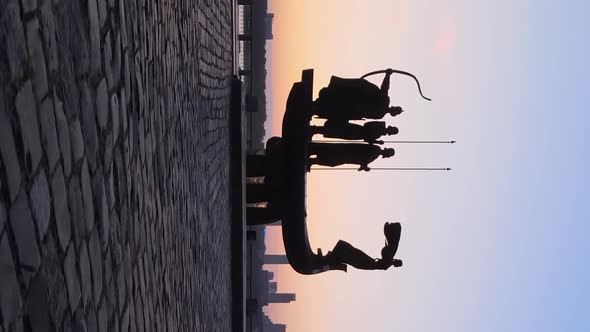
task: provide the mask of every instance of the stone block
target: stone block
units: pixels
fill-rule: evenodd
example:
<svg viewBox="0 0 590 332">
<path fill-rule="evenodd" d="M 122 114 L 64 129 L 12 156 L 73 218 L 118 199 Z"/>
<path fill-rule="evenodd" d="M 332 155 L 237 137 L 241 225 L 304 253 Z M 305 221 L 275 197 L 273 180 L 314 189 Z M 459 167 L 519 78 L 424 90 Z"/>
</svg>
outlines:
<svg viewBox="0 0 590 332">
<path fill-rule="evenodd" d="M 71 161 L 71 154 L 70 135 L 69 126 L 65 115 L 63 111 L 63 105 L 61 101 L 54 95 L 54 104 L 55 116 L 57 127 L 57 131 L 61 154 L 62 158 L 63 168 L 66 177 L 70 176 L 72 164 Z"/>
<path fill-rule="evenodd" d="M 12 3 L 7 4 L 0 16 L 0 27 L 4 33 L 4 49 L 7 56 L 12 80 L 19 81 L 23 78 L 26 70 L 28 56 L 26 45 L 25 35 L 21 19 L 19 7 L 17 3 L 12 2 Z"/>
<path fill-rule="evenodd" d="M 21 136 L 22 134 L 25 156 L 25 162 L 28 172 L 31 173 L 35 170 L 42 156 L 42 151 L 39 126 L 37 119 L 37 113 L 35 101 L 32 88 L 32 83 L 28 80 L 20 89 L 15 98 L 15 104 L 19 121 Z"/>
<path fill-rule="evenodd" d="M 5 227 L 7 220 L 7 213 L 4 205 L 4 201 L 2 200 L 0 200 L 0 237 L 3 235 Z M 1 190 L 1 186 L 0 188 Z"/>
<path fill-rule="evenodd" d="M 91 48 L 90 63 L 92 73 L 96 75 L 101 71 L 101 57 L 100 36 L 100 32 L 99 17 L 97 5 L 97 0 L 88 0 L 88 12 L 90 35 L 90 44 Z"/>
<path fill-rule="evenodd" d="M 69 246 L 64 261 L 63 265 L 64 275 L 66 283 L 68 294 L 68 303 L 70 308 L 70 312 L 75 312 L 79 304 L 81 296 L 80 285 L 76 268 L 76 263 L 77 259 L 74 246 Z"/>
<path fill-rule="evenodd" d="M 85 234 L 85 230 L 84 209 L 82 198 L 82 194 L 80 186 L 80 179 L 77 174 L 73 174 L 69 182 L 68 199 L 68 204 L 70 209 L 73 238 L 76 247 L 79 247 L 81 241 Z"/>
<path fill-rule="evenodd" d="M 33 274 L 38 270 L 40 263 L 40 254 L 35 235 L 35 230 L 30 210 L 28 204 L 27 196 L 24 193 L 19 195 L 10 210 L 10 216 L 11 224 L 16 244 L 17 254 L 20 267 L 24 270 L 23 273 L 29 274 Z"/>
<path fill-rule="evenodd" d="M 106 192 L 102 175 L 97 173 L 93 178 L 93 192 L 95 203 L 96 214 L 98 217 L 99 226 L 101 237 L 102 248 L 105 250 L 109 242 L 110 226 L 109 209 L 108 209 Z"/>
<path fill-rule="evenodd" d="M 94 103 L 92 95 L 86 82 L 84 81 L 81 85 L 81 118 L 82 128 L 85 144 L 86 155 L 91 169 L 95 170 L 97 162 L 99 145 L 96 124 L 96 119 Z"/>
<path fill-rule="evenodd" d="M 86 233 L 90 233 L 94 226 L 94 206 L 92 188 L 88 166 L 88 164 L 85 159 L 82 164 L 81 175 L 81 179 L 82 195 L 84 207 L 84 211 L 85 227 Z"/>
<path fill-rule="evenodd" d="M 119 111 L 120 118 L 121 130 L 124 135 L 127 131 L 128 121 L 127 114 L 126 95 L 125 88 L 121 88 L 119 101 L 120 109 L 120 113 Z"/>
<path fill-rule="evenodd" d="M 106 299 L 103 299 L 103 300 L 99 308 L 97 317 L 98 325 L 98 331 L 101 332 L 107 332 L 108 326 L 108 321 L 106 303 Z"/>
<path fill-rule="evenodd" d="M 45 154 L 47 157 L 50 173 L 54 169 L 60 157 L 60 151 L 57 133 L 57 129 L 55 119 L 54 104 L 52 98 L 46 98 L 40 106 L 39 117 L 41 128 L 41 135 L 43 146 L 45 150 Z"/>
<path fill-rule="evenodd" d="M 8 185 L 8 189 L 10 200 L 11 202 L 15 200 L 20 190 L 21 182 L 21 171 L 16 152 L 16 148 L 12 130 L 11 122 L 4 109 L 0 109 L 0 151 L 5 168 Z M 1 90 L 0 92 L 0 97 L 3 97 Z"/>
<path fill-rule="evenodd" d="M 73 163 L 77 163 L 80 159 L 81 160 L 84 154 L 84 140 L 79 120 L 76 117 L 71 123 L 69 128 L 70 130 L 70 135 Z"/>
<path fill-rule="evenodd" d="M 37 9 L 37 0 L 21 0 L 21 3 L 25 14 L 31 13 L 32 12 Z"/>
<path fill-rule="evenodd" d="M 112 60 L 112 48 L 111 33 L 110 31 L 105 34 L 103 45 L 103 67 L 108 89 L 111 90 L 114 88 L 113 75 L 111 66 Z"/>
<path fill-rule="evenodd" d="M 108 100 L 107 87 L 104 78 L 99 84 L 96 91 L 96 111 L 98 123 L 101 130 L 105 130 L 108 120 L 109 109 Z"/>
<path fill-rule="evenodd" d="M 2 316 L 4 329 L 8 332 L 9 325 L 16 320 L 17 316 L 21 309 L 22 304 L 21 299 L 20 289 L 17 278 L 17 274 L 12 256 L 12 251 L 9 242 L 8 236 L 5 232 L 0 238 L 0 266 L 2 267 L 0 270 L 0 292 L 0 312 Z"/>
<path fill-rule="evenodd" d="M 71 227 L 67 196 L 66 194 L 66 190 L 62 167 L 58 166 L 51 180 L 51 187 L 53 199 L 53 203 L 58 237 L 58 242 L 62 250 L 65 252 L 70 241 L 71 235 Z"/>
<path fill-rule="evenodd" d="M 88 248 L 89 252 L 90 264 L 92 273 L 93 287 L 93 291 L 94 303 L 98 308 L 99 301 L 101 297 L 102 293 L 103 281 L 103 261 L 100 242 L 97 230 L 93 230 L 91 234 L 89 239 Z"/>
<path fill-rule="evenodd" d="M 111 107 L 112 117 L 111 115 L 112 123 L 113 140 L 116 144 L 119 134 L 120 109 L 119 111 L 120 105 L 118 96 L 115 92 L 111 97 Z"/>
<path fill-rule="evenodd" d="M 101 29 L 103 28 L 106 21 L 107 15 L 107 11 L 106 0 L 97 0 L 98 10 L 98 15 L 100 23 L 100 27 Z"/>
<path fill-rule="evenodd" d="M 25 311 L 28 317 L 32 331 L 47 331 L 50 326 L 49 306 L 47 290 L 47 281 L 40 272 L 31 282 L 25 304 Z"/>
<path fill-rule="evenodd" d="M 39 173 L 35 178 L 29 194 L 33 214 L 37 223 L 38 236 L 41 241 L 43 241 L 49 226 L 51 214 L 51 200 L 49 192 L 49 187 L 45 172 L 42 168 Z"/>
<path fill-rule="evenodd" d="M 37 99 L 39 101 L 45 97 L 48 91 L 48 84 L 44 52 L 39 24 L 37 17 L 27 21 L 26 28 L 29 56 L 30 61 L 33 72 L 33 78 Z"/>
<path fill-rule="evenodd" d="M 47 52 L 47 62 L 49 69 L 50 73 L 56 71 L 58 67 L 58 57 L 56 37 L 56 27 L 52 7 L 50 1 L 45 1 L 40 8 L 40 21 L 43 38 L 45 42 L 45 48 Z"/>
<path fill-rule="evenodd" d="M 83 302 L 83 306 L 86 307 L 91 299 L 92 293 L 92 272 L 90 266 L 90 260 L 86 243 L 86 241 L 82 241 L 79 251 L 79 265 L 81 277 L 82 296 Z"/>
</svg>

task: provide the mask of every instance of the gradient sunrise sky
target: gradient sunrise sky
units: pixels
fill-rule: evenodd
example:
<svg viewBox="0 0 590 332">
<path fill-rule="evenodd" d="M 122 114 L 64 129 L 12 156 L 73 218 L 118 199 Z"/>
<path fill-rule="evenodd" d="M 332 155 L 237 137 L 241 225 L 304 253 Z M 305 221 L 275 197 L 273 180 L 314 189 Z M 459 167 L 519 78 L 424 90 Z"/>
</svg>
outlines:
<svg viewBox="0 0 590 332">
<path fill-rule="evenodd" d="M 326 252 L 341 238 L 377 257 L 383 244 L 382 224 L 386 221 L 401 221 L 403 229 L 398 256 L 404 260 L 404 267 L 380 271 L 331 272 L 313 276 L 298 275 L 289 267 L 273 268 L 279 278 L 279 292 L 297 292 L 297 302 L 285 305 L 274 305 L 268 309 L 274 322 L 286 323 L 290 331 L 590 331 L 590 261 L 586 256 L 590 248 L 589 150 L 587 81 L 590 73 L 588 6 L 585 1 L 361 0 L 269 0 L 270 11 L 274 13 L 273 40 L 268 43 L 269 135 L 279 135 L 287 95 L 292 83 L 299 80 L 302 69 L 315 68 L 314 95 L 329 82 L 330 75 L 355 78 L 369 71 L 391 67 L 412 72 L 419 77 L 425 95 L 432 98 L 432 103 L 421 99 L 411 78 L 392 76 L 390 95 L 393 104 L 403 106 L 406 113 L 386 120 L 400 129 L 399 139 L 457 139 L 455 146 L 396 146 L 395 158 L 376 161 L 373 166 L 433 166 L 454 168 L 451 173 L 353 172 L 312 172 L 308 178 L 308 225 L 311 245 Z M 267 243 L 272 253 L 284 253 L 280 232 L 275 228 L 268 234 Z"/>
</svg>

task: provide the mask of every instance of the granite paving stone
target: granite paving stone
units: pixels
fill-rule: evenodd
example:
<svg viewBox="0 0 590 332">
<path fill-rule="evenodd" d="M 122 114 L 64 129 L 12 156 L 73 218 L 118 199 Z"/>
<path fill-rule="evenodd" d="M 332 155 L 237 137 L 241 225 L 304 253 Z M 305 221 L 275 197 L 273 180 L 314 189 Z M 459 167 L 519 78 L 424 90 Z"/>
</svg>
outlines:
<svg viewBox="0 0 590 332">
<path fill-rule="evenodd" d="M 50 329 L 49 301 L 48 300 L 47 281 L 41 273 L 32 280 L 29 289 L 25 304 L 25 310 L 28 314 L 28 318 L 32 331 L 49 331 Z"/>
<path fill-rule="evenodd" d="M 101 130 L 105 129 L 108 119 L 108 99 L 106 82 L 103 78 L 99 84 L 96 91 L 96 110 L 98 123 Z"/>
<path fill-rule="evenodd" d="M 56 71 L 58 66 L 57 44 L 56 37 L 56 31 L 53 11 L 52 6 L 50 1 L 46 1 L 41 4 L 40 9 L 40 21 L 43 37 L 45 48 L 47 51 L 47 62 L 48 68 L 50 73 Z"/>
<path fill-rule="evenodd" d="M 24 13 L 29 13 L 37 9 L 37 0 L 21 0 L 22 8 L 23 6 Z"/>
<path fill-rule="evenodd" d="M 15 103 L 20 125 L 20 130 L 23 140 L 25 151 L 25 163 L 29 172 L 33 172 L 36 168 L 42 156 L 42 150 L 39 132 L 39 126 L 37 118 L 37 112 L 32 87 L 31 81 L 27 81 L 22 87 L 15 97 Z"/>
<path fill-rule="evenodd" d="M 80 159 L 81 160 L 84 154 L 84 141 L 79 120 L 75 119 L 71 124 L 69 130 L 70 128 L 70 135 L 72 155 L 72 159 L 73 163 L 77 163 Z"/>
<path fill-rule="evenodd" d="M 57 126 L 57 131 L 61 154 L 62 158 L 63 170 L 68 178 L 70 176 L 72 164 L 71 161 L 71 154 L 70 135 L 69 126 L 65 115 L 63 111 L 63 103 L 54 95 L 54 102 L 55 118 Z"/>
<path fill-rule="evenodd" d="M 39 23 L 38 18 L 34 18 L 26 23 L 26 27 L 28 46 L 29 57 L 33 72 L 33 77 L 37 99 L 38 100 L 42 100 L 48 92 L 48 83 L 45 59 Z"/>
<path fill-rule="evenodd" d="M 14 235 L 18 256 L 19 265 L 27 272 L 33 273 L 36 272 L 40 264 L 40 257 L 39 248 L 35 236 L 35 230 L 30 210 L 28 204 L 28 200 L 25 194 L 21 193 L 10 209 L 10 219 L 12 228 Z"/>
<path fill-rule="evenodd" d="M 13 317 L 0 331 L 36 330 L 43 326 L 51 330 L 70 330 L 83 321 L 88 331 L 132 331 L 155 330 L 184 331 L 224 331 L 231 330 L 229 126 L 230 79 L 234 72 L 232 11 L 236 9 L 231 0 L 201 1 L 105 0 L 69 1 L 9 0 L 0 6 L 0 76 L 5 85 L 0 91 L 0 194 L 0 257 L 9 259 L 10 273 L 0 269 L 0 317 Z M 21 266 L 16 234 L 31 236 L 28 247 L 37 246 L 39 262 L 37 275 Z M 24 201 L 29 213 L 17 221 L 29 226 L 16 225 L 12 218 L 2 218 L 2 208 L 9 214 Z M 7 301 L 24 303 L 5 315 Z M 23 118 L 23 109 L 36 116 L 37 125 Z M 8 284 L 15 295 L 3 291 Z"/>
<path fill-rule="evenodd" d="M 107 11 L 106 0 L 97 0 L 98 8 L 98 15 L 100 22 L 100 28 L 102 29 L 106 21 L 107 15 Z"/>
<path fill-rule="evenodd" d="M 44 238 L 49 226 L 51 214 L 51 202 L 48 182 L 43 168 L 38 174 L 34 181 L 29 194 L 33 215 L 35 218 L 37 224 L 38 236 L 42 242 Z"/>
<path fill-rule="evenodd" d="M 107 332 L 108 325 L 108 321 L 106 305 L 106 300 L 103 298 L 100 308 L 98 311 L 97 317 L 98 325 L 98 331 L 101 332 Z"/>
<path fill-rule="evenodd" d="M 71 237 L 71 230 L 70 215 L 64 178 L 61 166 L 58 166 L 51 180 L 51 188 L 53 200 L 53 204 L 59 245 L 62 250 L 66 251 L 68 245 Z"/>
<path fill-rule="evenodd" d="M 90 64 L 92 73 L 96 74 L 100 71 L 101 65 L 100 33 L 99 17 L 98 13 L 97 0 L 88 0 L 88 17 L 90 37 L 90 51 L 91 57 Z"/>
<path fill-rule="evenodd" d="M 39 117 L 41 128 L 41 136 L 46 156 L 48 160 L 49 170 L 52 171 L 55 167 L 60 157 L 60 152 L 57 134 L 54 110 L 54 104 L 52 98 L 45 98 L 40 106 Z"/>
<path fill-rule="evenodd" d="M 97 232 L 96 230 L 91 233 L 89 240 L 88 247 L 90 260 L 90 264 L 92 272 L 94 302 L 97 307 L 102 294 L 103 278 L 103 262 L 100 243 Z"/>
<path fill-rule="evenodd" d="M 84 139 L 86 155 L 92 171 L 96 168 L 96 162 L 99 146 L 94 107 L 94 102 L 90 90 L 86 81 L 81 81 L 81 107 L 80 114 Z"/>
<path fill-rule="evenodd" d="M 109 30 L 104 37 L 103 46 L 103 64 L 104 72 L 107 84 L 107 88 L 110 90 L 112 89 L 114 84 L 113 79 L 113 75 L 111 67 L 112 57 L 112 48 L 111 33 Z"/>
<path fill-rule="evenodd" d="M 79 251 L 79 266 L 81 278 L 82 301 L 83 306 L 86 307 L 91 299 L 92 291 L 92 277 L 90 265 L 90 260 L 86 243 L 86 241 L 82 241 Z"/>
<path fill-rule="evenodd" d="M 85 233 L 90 233 L 94 226 L 94 203 L 91 183 L 89 170 L 87 161 L 85 159 L 82 164 L 81 171 L 81 184 L 83 204 L 84 211 L 85 229 Z"/>
<path fill-rule="evenodd" d="M 119 99 L 116 93 L 111 96 L 111 107 L 112 117 L 111 115 L 112 124 L 113 140 L 116 142 L 118 138 L 119 134 L 119 123 L 120 119 L 119 110 Z"/>
<path fill-rule="evenodd" d="M 2 202 L 1 200 L 0 203 L 0 237 L 3 235 L 7 219 L 7 215 L 3 200 Z"/>
<path fill-rule="evenodd" d="M 95 216 L 97 216 L 100 230 L 102 248 L 106 249 L 110 232 L 110 222 L 105 188 L 103 178 L 101 174 L 95 174 L 93 180 L 93 193 L 95 201 Z"/>
<path fill-rule="evenodd" d="M 79 175 L 73 174 L 69 182 L 69 186 L 67 191 L 68 195 L 68 204 L 70 211 L 72 231 L 72 235 L 76 248 L 79 247 L 81 241 L 85 234 L 85 230 L 84 209 L 82 198 L 82 194 L 80 186 L 80 180 Z"/>
<path fill-rule="evenodd" d="M 16 148 L 11 126 L 10 125 L 10 121 L 4 109 L 0 109 L 0 150 L 6 173 L 6 181 L 10 197 L 10 201 L 14 201 L 19 193 L 21 184 L 21 171 L 16 152 Z"/>
<path fill-rule="evenodd" d="M 13 2 L 6 4 L 2 13 L 0 13 L 0 36 L 3 36 L 4 44 L 4 49 L 6 50 L 12 81 L 20 81 L 24 75 L 28 61 L 28 52 L 26 46 L 25 35 L 22 22 L 20 19 L 20 12 L 18 3 Z"/>
<path fill-rule="evenodd" d="M 67 308 L 68 299 L 65 279 L 63 274 L 62 263 L 62 258 L 58 257 L 58 253 L 56 241 L 53 237 L 52 233 L 48 232 L 46 241 L 44 245 L 42 263 L 40 271 L 38 275 L 42 276 L 47 282 L 47 290 L 48 294 L 47 298 L 49 303 L 50 313 L 52 320 L 56 326 L 59 326 L 62 319 Z"/>
<path fill-rule="evenodd" d="M 3 266 L 0 270 L 0 292 L 0 310 L 3 320 L 3 328 L 8 329 L 9 324 L 15 320 L 21 308 L 22 302 L 15 267 L 12 256 L 12 251 L 9 244 L 8 234 L 4 233 L 0 238 L 0 266 Z"/>
<path fill-rule="evenodd" d="M 94 308 L 91 307 L 88 311 L 86 323 L 87 328 L 87 332 L 97 332 L 98 330 L 96 314 Z"/>
<path fill-rule="evenodd" d="M 69 307 L 71 312 L 75 312 L 78 306 L 81 296 L 80 285 L 77 272 L 76 265 L 76 261 L 77 259 L 74 246 L 70 246 L 66 254 L 63 265 L 68 294 L 68 301 Z"/>
</svg>

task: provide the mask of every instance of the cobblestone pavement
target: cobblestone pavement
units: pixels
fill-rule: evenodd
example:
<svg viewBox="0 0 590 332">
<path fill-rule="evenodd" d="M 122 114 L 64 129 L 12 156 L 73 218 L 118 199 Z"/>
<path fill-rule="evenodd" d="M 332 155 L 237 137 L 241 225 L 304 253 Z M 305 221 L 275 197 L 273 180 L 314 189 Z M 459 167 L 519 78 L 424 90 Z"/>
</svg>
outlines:
<svg viewBox="0 0 590 332">
<path fill-rule="evenodd" d="M 231 329 L 229 169 L 229 104 L 232 69 L 232 2 L 228 0 L 79 0 L 0 0 L 0 331 L 38 331 L 50 329 L 69 331 L 84 324 L 88 331 L 221 331 Z"/>
</svg>

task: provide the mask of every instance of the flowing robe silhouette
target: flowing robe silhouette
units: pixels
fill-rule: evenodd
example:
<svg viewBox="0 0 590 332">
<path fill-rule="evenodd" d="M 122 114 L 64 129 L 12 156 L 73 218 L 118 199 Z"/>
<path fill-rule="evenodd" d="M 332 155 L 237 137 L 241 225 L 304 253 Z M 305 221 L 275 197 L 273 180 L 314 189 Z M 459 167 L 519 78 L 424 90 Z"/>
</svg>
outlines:
<svg viewBox="0 0 590 332">
<path fill-rule="evenodd" d="M 341 121 L 329 120 L 324 123 L 323 127 L 314 127 L 313 129 L 315 133 L 321 133 L 324 137 L 337 138 L 351 140 L 363 140 L 368 143 L 374 143 L 379 138 L 387 133 L 386 123 L 383 121 L 370 121 L 366 122 L 362 125 Z"/>
<path fill-rule="evenodd" d="M 386 270 L 391 266 L 399 245 L 401 234 L 401 225 L 398 223 L 393 223 L 385 226 L 390 236 L 388 239 L 388 243 L 382 250 L 382 258 L 380 259 L 371 257 L 363 251 L 355 247 L 349 243 L 343 240 L 339 240 L 333 249 L 324 257 L 332 264 L 336 264 L 343 263 L 354 267 L 358 269 L 369 270 Z"/>
<path fill-rule="evenodd" d="M 322 118 L 337 120 L 344 120 L 380 119 L 389 113 L 388 107 L 390 102 L 388 94 L 390 75 L 386 75 L 380 87 L 362 78 L 341 78 L 336 76 L 332 76 L 328 87 L 321 90 L 319 97 L 315 103 L 316 108 L 315 114 Z"/>
<path fill-rule="evenodd" d="M 310 155 L 316 155 L 315 159 L 310 158 L 310 163 L 321 165 L 334 167 L 335 166 L 346 164 L 355 164 L 359 165 L 361 170 L 367 168 L 368 164 L 378 158 L 382 153 L 382 149 L 375 145 L 363 143 L 333 143 L 311 143 L 309 149 Z"/>
</svg>

